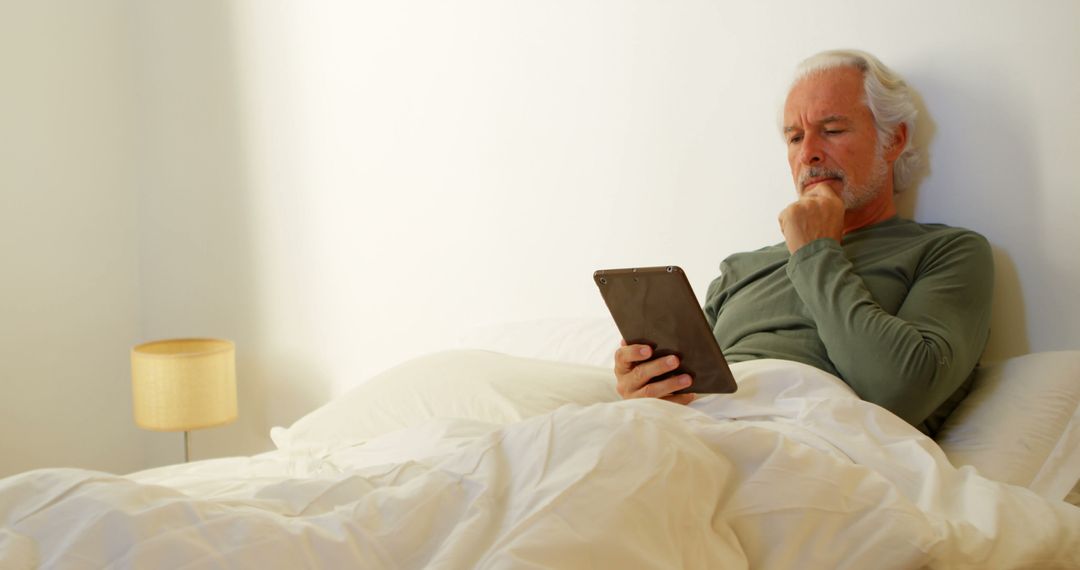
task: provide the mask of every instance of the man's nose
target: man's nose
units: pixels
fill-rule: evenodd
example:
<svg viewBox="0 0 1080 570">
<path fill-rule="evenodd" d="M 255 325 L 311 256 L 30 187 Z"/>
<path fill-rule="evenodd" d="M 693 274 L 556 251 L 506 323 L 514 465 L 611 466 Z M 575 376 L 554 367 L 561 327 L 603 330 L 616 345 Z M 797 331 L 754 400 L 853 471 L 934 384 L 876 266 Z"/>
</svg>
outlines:
<svg viewBox="0 0 1080 570">
<path fill-rule="evenodd" d="M 821 162 L 823 159 L 823 155 L 820 137 L 811 133 L 804 136 L 800 149 L 799 159 L 802 164 L 811 165 Z"/>
</svg>

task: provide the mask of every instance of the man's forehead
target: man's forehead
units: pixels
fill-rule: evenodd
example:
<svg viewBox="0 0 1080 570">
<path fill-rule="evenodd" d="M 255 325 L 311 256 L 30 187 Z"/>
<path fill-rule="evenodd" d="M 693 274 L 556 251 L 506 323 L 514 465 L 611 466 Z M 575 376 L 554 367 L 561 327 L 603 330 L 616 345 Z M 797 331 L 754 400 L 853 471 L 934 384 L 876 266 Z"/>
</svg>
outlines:
<svg viewBox="0 0 1080 570">
<path fill-rule="evenodd" d="M 800 123 L 806 122 L 817 124 L 840 118 L 850 121 L 865 113 L 869 113 L 864 100 L 861 72 L 855 68 L 843 67 L 815 72 L 796 83 L 789 92 L 784 109 L 784 127 Z"/>
</svg>

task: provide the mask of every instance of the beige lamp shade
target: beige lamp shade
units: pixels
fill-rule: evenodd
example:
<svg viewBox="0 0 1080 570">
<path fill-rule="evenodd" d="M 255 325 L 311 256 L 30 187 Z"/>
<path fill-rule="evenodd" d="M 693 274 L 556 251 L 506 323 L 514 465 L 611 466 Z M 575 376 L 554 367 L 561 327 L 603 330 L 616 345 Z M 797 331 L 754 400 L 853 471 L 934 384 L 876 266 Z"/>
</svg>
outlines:
<svg viewBox="0 0 1080 570">
<path fill-rule="evenodd" d="M 159 431 L 185 431 L 223 425 L 237 419 L 237 401 L 235 367 L 235 346 L 231 341 L 215 339 L 172 339 L 151 342 L 135 346 L 131 351 L 133 398 L 135 423 L 141 428 Z"/>
</svg>

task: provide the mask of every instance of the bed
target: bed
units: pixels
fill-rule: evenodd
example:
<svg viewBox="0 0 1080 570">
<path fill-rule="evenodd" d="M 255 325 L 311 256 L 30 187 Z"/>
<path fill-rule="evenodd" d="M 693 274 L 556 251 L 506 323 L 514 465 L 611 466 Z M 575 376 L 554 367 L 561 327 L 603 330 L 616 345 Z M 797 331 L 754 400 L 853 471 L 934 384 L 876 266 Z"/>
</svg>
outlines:
<svg viewBox="0 0 1080 570">
<path fill-rule="evenodd" d="M 768 359 L 733 365 L 740 389 L 735 395 L 702 396 L 690 406 L 617 398 L 610 368 L 613 329 L 600 319 L 503 324 L 470 332 L 456 348 L 419 357 L 376 375 L 287 427 L 273 428 L 274 452 L 168 466 L 122 476 L 77 469 L 43 469 L 0 479 L 0 568 L 822 568 L 1080 568 L 1080 509 L 1064 500 L 1080 478 L 1080 352 L 1037 353 L 982 368 L 973 391 L 944 426 L 936 443 L 880 407 L 859 400 L 842 381 L 811 367 Z"/>
</svg>

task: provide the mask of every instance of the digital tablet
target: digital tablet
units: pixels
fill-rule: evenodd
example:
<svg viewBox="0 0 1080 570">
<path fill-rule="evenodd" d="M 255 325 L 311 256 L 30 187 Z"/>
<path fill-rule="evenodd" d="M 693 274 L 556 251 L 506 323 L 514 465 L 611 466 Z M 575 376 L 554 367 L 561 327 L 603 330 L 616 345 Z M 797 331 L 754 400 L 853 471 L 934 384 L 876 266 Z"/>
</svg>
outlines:
<svg viewBox="0 0 1080 570">
<path fill-rule="evenodd" d="M 594 280 L 622 336 L 628 344 L 644 344 L 654 349 L 651 360 L 673 354 L 679 357 L 680 365 L 677 369 L 656 377 L 653 382 L 684 373 L 692 377 L 692 386 L 674 393 L 730 393 L 736 390 L 736 383 L 683 270 L 677 266 L 655 267 L 599 270 L 593 273 Z"/>
</svg>

